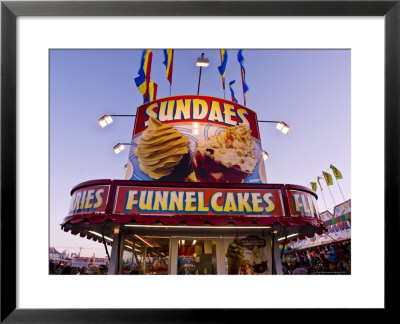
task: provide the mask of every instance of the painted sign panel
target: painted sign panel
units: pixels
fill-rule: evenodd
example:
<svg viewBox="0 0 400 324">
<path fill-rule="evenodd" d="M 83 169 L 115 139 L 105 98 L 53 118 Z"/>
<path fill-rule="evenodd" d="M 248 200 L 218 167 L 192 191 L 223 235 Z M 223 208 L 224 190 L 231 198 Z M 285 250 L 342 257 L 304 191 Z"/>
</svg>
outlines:
<svg viewBox="0 0 400 324">
<path fill-rule="evenodd" d="M 98 186 L 93 186 L 80 189 L 74 192 L 71 198 L 71 202 L 69 210 L 69 215 L 74 214 L 82 214 L 105 213 L 109 194 L 109 185 L 100 185 Z"/>
<path fill-rule="evenodd" d="M 118 186 L 117 193 L 113 214 L 140 214 L 147 215 L 151 214 L 168 215 L 229 215 L 252 216 L 280 216 L 284 215 L 280 190 L 276 189 L 255 190 L 211 188 L 163 188 L 156 187 L 150 188 L 130 186 Z"/>
<path fill-rule="evenodd" d="M 266 178 L 257 118 L 255 112 L 245 107 L 225 99 L 203 96 L 176 96 L 157 100 L 138 107 L 136 115 L 135 126 L 133 131 L 129 159 L 127 166 L 126 179 L 131 180 L 186 182 L 266 183 Z"/>
<path fill-rule="evenodd" d="M 290 210 L 292 217 L 296 217 L 300 216 L 305 217 L 318 217 L 319 214 L 317 202 L 314 196 L 310 193 L 304 191 L 288 190 L 288 194 Z"/>
</svg>

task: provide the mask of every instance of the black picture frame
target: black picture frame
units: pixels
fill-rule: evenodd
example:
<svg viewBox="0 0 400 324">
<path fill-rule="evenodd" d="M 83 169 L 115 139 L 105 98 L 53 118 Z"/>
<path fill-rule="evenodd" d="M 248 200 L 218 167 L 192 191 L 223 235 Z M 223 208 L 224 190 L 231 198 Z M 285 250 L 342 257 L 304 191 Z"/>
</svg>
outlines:
<svg viewBox="0 0 400 324">
<path fill-rule="evenodd" d="M 16 19 L 20 16 L 384 16 L 385 22 L 385 186 L 385 310 L 393 309 L 395 299 L 392 294 L 399 280 L 394 267 L 389 266 L 390 259 L 388 249 L 396 244 L 395 240 L 399 234 L 399 209 L 400 205 L 399 182 L 399 161 L 400 149 L 399 145 L 400 61 L 400 0 L 360 1 L 332 1 L 327 0 L 301 1 L 285 1 L 263 0 L 259 1 L 92 1 L 1 1 L 1 224 L 0 258 L 1 264 L 1 322 L 10 323 L 81 323 L 98 322 L 105 323 L 114 322 L 118 323 L 171 322 L 179 323 L 202 322 L 225 322 L 230 319 L 233 323 L 236 316 L 246 310 L 231 309 L 201 310 L 189 309 L 138 309 L 56 309 L 16 309 L 16 244 L 9 244 L 16 241 L 16 192 L 17 188 L 16 177 L 16 112 Z M 258 316 L 267 310 L 252 310 L 251 316 Z M 371 233 L 371 245 L 374 237 Z"/>
</svg>

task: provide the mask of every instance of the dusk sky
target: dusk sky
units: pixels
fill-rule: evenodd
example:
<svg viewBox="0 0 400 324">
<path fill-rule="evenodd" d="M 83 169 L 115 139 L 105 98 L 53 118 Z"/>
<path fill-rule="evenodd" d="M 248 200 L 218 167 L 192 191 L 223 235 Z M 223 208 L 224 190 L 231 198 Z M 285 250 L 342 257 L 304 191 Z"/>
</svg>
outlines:
<svg viewBox="0 0 400 324">
<path fill-rule="evenodd" d="M 342 172 L 344 178 L 339 181 L 345 199 L 351 199 L 351 151 L 350 142 L 351 85 L 350 71 L 351 55 L 350 50 L 249 50 L 243 49 L 246 80 L 249 89 L 246 95 L 246 106 L 256 112 L 259 120 L 281 120 L 290 125 L 291 131 L 285 135 L 276 130 L 274 124 L 259 123 L 263 148 L 271 156 L 265 163 L 268 183 L 296 184 L 309 187 L 323 171 L 331 173 L 328 165 L 332 164 Z M 124 179 L 125 174 L 124 167 L 128 160 L 129 149 L 116 156 L 111 148 L 119 142 L 130 142 L 134 121 L 133 117 L 116 117 L 111 125 L 102 129 L 96 124 L 99 117 L 108 114 L 135 114 L 137 107 L 143 103 L 143 98 L 133 82 L 138 73 L 142 52 L 141 50 L 50 50 L 50 245 L 61 251 L 78 252 L 81 246 L 83 256 L 105 257 L 104 245 L 62 231 L 60 225 L 68 211 L 71 189 L 81 182 L 97 179 Z M 175 50 L 171 95 L 197 94 L 199 70 L 194 63 L 203 51 L 211 64 L 202 70 L 200 95 L 224 97 L 221 78 L 217 68 L 221 64 L 219 50 L 201 49 L 197 50 Z M 243 98 L 239 63 L 236 50 L 228 50 L 228 64 L 226 70 L 226 98 L 230 100 L 229 81 L 236 80 L 234 91 L 239 103 L 243 105 Z M 153 59 L 151 79 L 158 84 L 157 99 L 169 96 L 169 83 L 165 76 L 164 56 L 161 50 L 153 49 Z M 329 212 L 333 212 L 334 203 L 324 180 L 322 180 L 323 192 Z M 336 204 L 341 203 L 343 199 L 335 180 L 330 188 Z M 318 188 L 318 204 L 321 212 L 327 209 Z"/>
</svg>

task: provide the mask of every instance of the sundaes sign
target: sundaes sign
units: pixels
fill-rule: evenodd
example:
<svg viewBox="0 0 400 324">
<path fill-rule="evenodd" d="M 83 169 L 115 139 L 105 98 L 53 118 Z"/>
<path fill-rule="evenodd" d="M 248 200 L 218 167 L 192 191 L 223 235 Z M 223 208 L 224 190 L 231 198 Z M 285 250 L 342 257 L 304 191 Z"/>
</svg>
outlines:
<svg viewBox="0 0 400 324">
<path fill-rule="evenodd" d="M 256 114 L 248 108 L 224 99 L 202 96 L 178 96 L 160 99 L 140 106 L 137 111 L 126 177 L 127 180 L 139 180 L 154 181 L 238 183 L 265 183 L 266 179 L 264 165 L 262 157 L 262 151 Z"/>
</svg>

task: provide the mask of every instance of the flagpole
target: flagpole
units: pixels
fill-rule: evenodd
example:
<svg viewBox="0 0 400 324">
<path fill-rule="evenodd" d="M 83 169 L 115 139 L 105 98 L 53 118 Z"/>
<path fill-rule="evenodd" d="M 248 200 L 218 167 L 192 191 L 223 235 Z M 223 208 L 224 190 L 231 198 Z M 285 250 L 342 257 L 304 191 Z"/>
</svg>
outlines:
<svg viewBox="0 0 400 324">
<path fill-rule="evenodd" d="M 333 200 L 335 207 L 336 205 L 336 203 L 334 199 L 330 189 L 329 186 L 330 185 L 327 185 L 328 189 Z"/>
<path fill-rule="evenodd" d="M 344 201 L 346 200 L 342 192 L 341 188 L 337 179 L 336 180 L 336 176 L 335 175 L 335 179 L 339 188 L 340 191 Z"/>
<path fill-rule="evenodd" d="M 324 202 L 324 203 L 326 207 L 327 212 L 328 210 L 328 209 L 325 198 L 324 199 L 324 195 L 322 189 L 323 188 L 320 188 L 321 192 Z"/>
</svg>

